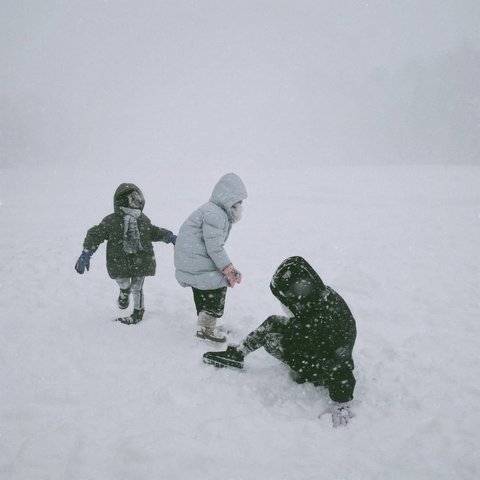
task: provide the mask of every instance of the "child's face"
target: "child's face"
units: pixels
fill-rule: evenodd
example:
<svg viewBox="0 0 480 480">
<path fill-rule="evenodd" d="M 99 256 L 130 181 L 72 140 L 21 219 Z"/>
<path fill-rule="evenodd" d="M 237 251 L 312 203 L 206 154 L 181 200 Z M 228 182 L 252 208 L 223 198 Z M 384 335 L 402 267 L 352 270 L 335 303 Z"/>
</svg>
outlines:
<svg viewBox="0 0 480 480">
<path fill-rule="evenodd" d="M 132 193 L 128 195 L 129 208 L 133 208 L 138 209 L 143 208 L 144 202 L 143 196 L 138 192 L 137 191 L 133 191 Z"/>
<path fill-rule="evenodd" d="M 236 203 L 231 207 L 231 215 L 233 222 L 234 223 L 235 223 L 242 219 L 243 209 L 242 201 L 240 201 Z"/>
</svg>

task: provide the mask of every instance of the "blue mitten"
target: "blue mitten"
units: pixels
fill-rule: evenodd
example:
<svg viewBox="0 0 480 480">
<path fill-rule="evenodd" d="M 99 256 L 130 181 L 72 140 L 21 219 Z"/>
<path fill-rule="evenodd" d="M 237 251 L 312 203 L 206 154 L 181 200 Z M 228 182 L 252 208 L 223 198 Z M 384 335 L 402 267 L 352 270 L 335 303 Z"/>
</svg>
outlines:
<svg viewBox="0 0 480 480">
<path fill-rule="evenodd" d="M 171 232 L 169 231 L 165 234 L 164 239 L 165 243 L 171 243 L 175 245 L 176 239 L 178 237 Z"/>
<path fill-rule="evenodd" d="M 85 268 L 88 272 L 90 265 L 90 259 L 92 255 L 94 252 L 90 250 L 86 249 L 85 248 L 82 252 L 75 265 L 75 269 L 79 274 L 83 274 L 85 270 Z"/>
</svg>

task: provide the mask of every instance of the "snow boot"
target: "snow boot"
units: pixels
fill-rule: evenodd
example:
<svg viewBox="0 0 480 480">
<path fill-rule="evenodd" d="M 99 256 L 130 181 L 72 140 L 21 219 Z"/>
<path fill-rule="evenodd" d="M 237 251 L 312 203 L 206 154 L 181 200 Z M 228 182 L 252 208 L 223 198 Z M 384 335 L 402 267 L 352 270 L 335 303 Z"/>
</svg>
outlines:
<svg viewBox="0 0 480 480">
<path fill-rule="evenodd" d="M 198 320 L 198 329 L 196 333 L 196 337 L 219 343 L 224 343 L 226 340 L 226 336 L 221 333 L 216 327 L 217 318 L 202 311 L 199 313 Z"/>
<path fill-rule="evenodd" d="M 241 369 L 243 369 L 244 363 L 244 354 L 237 349 L 237 348 L 233 346 L 229 346 L 225 351 L 215 352 L 207 352 L 203 355 L 203 359 L 204 363 L 208 364 L 213 365 L 220 368 L 225 367 L 231 367 Z"/>
<path fill-rule="evenodd" d="M 196 335 L 199 338 L 208 340 L 219 343 L 223 343 L 226 341 L 226 337 L 219 331 L 216 329 L 211 329 L 204 327 L 199 330 L 197 330 Z"/>
<path fill-rule="evenodd" d="M 120 289 L 120 291 L 117 302 L 118 306 L 120 309 L 124 309 L 128 308 L 130 302 L 129 300 L 130 294 L 130 290 L 129 288 L 127 289 Z"/>
<path fill-rule="evenodd" d="M 134 309 L 133 313 L 129 316 L 121 318 L 117 318 L 117 321 L 128 325 L 135 324 L 139 323 L 142 320 L 144 312 L 144 309 Z"/>
</svg>

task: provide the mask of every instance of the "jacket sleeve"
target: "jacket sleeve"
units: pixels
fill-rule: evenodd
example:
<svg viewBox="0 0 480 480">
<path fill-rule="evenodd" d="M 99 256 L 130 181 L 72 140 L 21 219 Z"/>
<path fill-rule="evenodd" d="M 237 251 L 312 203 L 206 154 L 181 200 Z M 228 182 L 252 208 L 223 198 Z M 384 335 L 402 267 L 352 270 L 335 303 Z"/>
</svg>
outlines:
<svg viewBox="0 0 480 480">
<path fill-rule="evenodd" d="M 352 400 L 356 381 L 353 373 L 354 365 L 352 354 L 355 337 L 355 332 L 347 329 L 340 329 L 336 331 L 330 331 L 321 328 L 315 329 L 306 336 L 298 346 L 299 350 L 303 351 L 306 358 L 308 376 L 313 384 L 322 385 L 328 388 L 330 397 L 332 401 L 343 403 Z M 319 345 L 324 345 L 319 350 Z"/>
<path fill-rule="evenodd" d="M 329 381 L 328 384 L 329 393 L 331 400 L 341 403 L 351 401 L 353 398 L 353 393 L 356 381 L 353 373 L 354 363 L 352 357 L 352 352 L 349 346 L 339 347 L 335 352 L 335 357 L 330 360 L 327 364 Z"/>
<path fill-rule="evenodd" d="M 168 243 L 166 240 L 166 237 L 169 237 L 169 234 L 174 234 L 170 230 L 163 228 L 158 227 L 154 225 L 151 225 L 150 232 L 150 238 L 152 242 L 159 242 L 159 241 L 163 242 Z"/>
<path fill-rule="evenodd" d="M 333 321 L 334 329 L 330 336 L 332 342 L 331 351 L 331 355 L 324 366 L 327 370 L 330 378 L 329 385 L 329 391 L 331 399 L 338 402 L 346 402 L 353 399 L 353 393 L 356 381 L 353 372 L 354 367 L 353 356 L 353 349 L 356 338 L 356 328 L 355 321 L 351 313 L 343 299 L 336 294 L 333 298 L 333 304 L 330 305 L 330 314 Z"/>
<path fill-rule="evenodd" d="M 224 248 L 225 237 L 224 228 L 224 224 L 226 220 L 217 214 L 209 214 L 204 217 L 204 220 L 202 226 L 202 232 L 207 252 L 209 256 L 215 264 L 217 268 L 221 271 L 227 267 L 231 262 L 229 257 Z"/>
<path fill-rule="evenodd" d="M 163 242 L 168 243 L 167 241 L 169 234 L 174 235 L 170 230 L 153 225 L 149 217 L 142 213 L 141 219 L 144 224 L 146 232 L 148 232 L 149 242 Z"/>
<path fill-rule="evenodd" d="M 111 221 L 111 216 L 107 216 L 99 224 L 92 227 L 88 230 L 86 236 L 84 240 L 83 247 L 94 252 L 97 250 L 100 244 L 109 239 L 111 229 L 110 225 Z"/>
</svg>

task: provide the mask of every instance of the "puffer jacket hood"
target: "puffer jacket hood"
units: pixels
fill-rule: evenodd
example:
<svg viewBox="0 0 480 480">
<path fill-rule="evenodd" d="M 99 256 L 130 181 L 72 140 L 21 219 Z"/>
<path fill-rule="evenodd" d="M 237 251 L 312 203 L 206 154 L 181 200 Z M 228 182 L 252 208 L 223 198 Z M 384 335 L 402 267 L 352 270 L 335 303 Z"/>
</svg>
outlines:
<svg viewBox="0 0 480 480">
<path fill-rule="evenodd" d="M 291 310 L 294 314 L 306 308 L 311 304 L 319 301 L 327 294 L 327 290 L 323 282 L 319 276 L 307 261 L 299 256 L 292 256 L 283 261 L 274 274 L 270 284 L 270 288 L 273 294 L 280 302 Z"/>
<path fill-rule="evenodd" d="M 129 194 L 135 191 L 140 195 L 141 199 L 141 205 L 140 209 L 143 210 L 145 204 L 145 200 L 142 192 L 139 187 L 132 183 L 123 183 L 119 185 L 114 194 L 114 210 L 116 213 L 120 211 L 120 207 L 128 207 L 128 200 L 127 198 Z"/>
<path fill-rule="evenodd" d="M 219 206 L 229 214 L 230 208 L 237 202 L 245 200 L 248 196 L 244 183 L 236 173 L 228 173 L 221 177 L 215 186 L 209 200 Z"/>
</svg>

